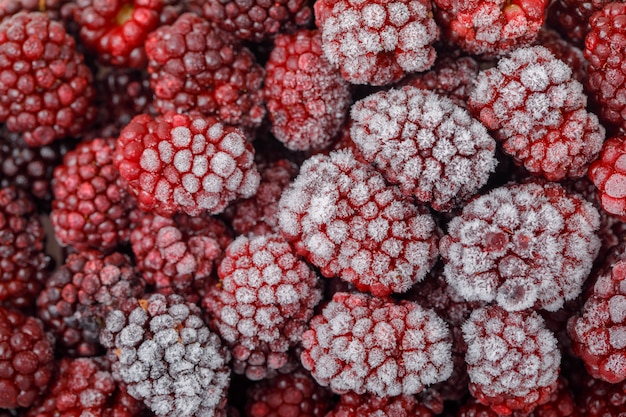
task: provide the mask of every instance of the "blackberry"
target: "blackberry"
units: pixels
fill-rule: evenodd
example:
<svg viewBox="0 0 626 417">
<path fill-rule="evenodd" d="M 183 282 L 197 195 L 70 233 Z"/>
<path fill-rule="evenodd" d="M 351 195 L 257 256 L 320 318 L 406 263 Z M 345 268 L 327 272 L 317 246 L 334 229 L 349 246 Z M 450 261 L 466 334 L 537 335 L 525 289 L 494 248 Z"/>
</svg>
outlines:
<svg viewBox="0 0 626 417">
<path fill-rule="evenodd" d="M 340 397 L 339 402 L 325 417 L 374 417 L 380 415 L 399 417 L 432 417 L 433 413 L 428 410 L 424 405 L 419 403 L 415 396 L 407 395 L 392 397 L 378 397 L 371 395 L 358 395 L 354 393 L 346 393 Z"/>
<path fill-rule="evenodd" d="M 604 142 L 601 153 L 599 158 L 590 165 L 588 176 L 597 188 L 597 192 L 599 203 L 603 210 L 609 214 L 617 217 L 622 221 L 626 220 L 626 187 L 624 183 L 626 179 L 626 134 L 622 136 L 612 137 Z"/>
</svg>

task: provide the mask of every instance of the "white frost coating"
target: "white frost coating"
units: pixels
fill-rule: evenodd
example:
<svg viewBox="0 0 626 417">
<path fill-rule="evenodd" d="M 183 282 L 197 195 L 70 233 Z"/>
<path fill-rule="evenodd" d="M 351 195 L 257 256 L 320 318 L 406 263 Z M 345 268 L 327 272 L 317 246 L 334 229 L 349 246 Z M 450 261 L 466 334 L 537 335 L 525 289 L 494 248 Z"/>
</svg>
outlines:
<svg viewBox="0 0 626 417">
<path fill-rule="evenodd" d="M 144 169 L 149 172 L 156 172 L 160 167 L 160 161 L 159 156 L 155 150 L 151 149 L 145 149 L 142 154 L 140 160 L 140 166 Z"/>
<path fill-rule="evenodd" d="M 187 128 L 183 126 L 179 126 L 174 128 L 171 132 L 172 138 L 172 142 L 175 147 L 182 148 L 186 147 L 190 144 L 191 140 L 191 131 Z"/>
</svg>

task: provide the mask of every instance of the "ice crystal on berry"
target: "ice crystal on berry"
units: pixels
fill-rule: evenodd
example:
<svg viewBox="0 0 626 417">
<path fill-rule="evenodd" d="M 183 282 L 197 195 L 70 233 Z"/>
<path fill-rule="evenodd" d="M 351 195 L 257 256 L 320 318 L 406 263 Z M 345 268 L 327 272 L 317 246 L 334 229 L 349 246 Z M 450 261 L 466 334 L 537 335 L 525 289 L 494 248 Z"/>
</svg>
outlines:
<svg viewBox="0 0 626 417">
<path fill-rule="evenodd" d="M 603 209 L 609 213 L 618 217 L 623 221 L 626 221 L 626 136 L 620 136 L 611 138 L 604 142 L 600 158 L 593 162 L 590 166 L 588 176 L 597 188 L 600 202 Z"/>
</svg>

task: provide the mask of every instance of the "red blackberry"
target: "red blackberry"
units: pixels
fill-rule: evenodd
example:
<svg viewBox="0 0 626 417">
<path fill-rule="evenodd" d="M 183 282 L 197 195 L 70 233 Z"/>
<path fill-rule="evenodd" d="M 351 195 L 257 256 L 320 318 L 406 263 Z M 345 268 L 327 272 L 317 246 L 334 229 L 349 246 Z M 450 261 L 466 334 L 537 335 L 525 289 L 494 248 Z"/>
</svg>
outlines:
<svg viewBox="0 0 626 417">
<path fill-rule="evenodd" d="M 586 97 L 579 82 L 572 78 L 572 71 L 565 63 L 559 60 L 545 47 L 535 46 L 516 50 L 507 58 L 500 60 L 497 67 L 491 68 L 479 74 L 476 87 L 471 94 L 468 103 L 470 110 L 494 133 L 494 137 L 502 143 L 503 150 L 531 173 L 542 176 L 551 181 L 580 177 L 586 174 L 588 165 L 599 153 L 605 133 L 596 116 L 586 111 Z"/>
<path fill-rule="evenodd" d="M 44 253 L 44 244 L 45 234 L 43 226 L 36 212 L 35 204 L 24 191 L 12 187 L 0 188 L 0 303 L 7 304 L 20 308 L 28 307 L 32 305 L 47 275 L 52 262 L 50 257 Z"/>
<path fill-rule="evenodd" d="M 428 410 L 425 406 L 419 403 L 415 396 L 409 395 L 403 395 L 395 397 L 378 397 L 370 395 L 360 395 L 353 393 L 346 393 L 340 397 L 340 401 L 325 417 L 374 417 L 378 416 L 409 417 L 432 417 L 433 413 Z"/>
<path fill-rule="evenodd" d="M 509 415 L 516 411 L 523 413 L 529 413 L 539 405 L 546 403 L 557 388 L 560 360 L 560 354 L 556 339 L 550 331 L 545 328 L 545 323 L 539 314 L 533 311 L 508 312 L 495 304 L 475 310 L 463 327 L 463 335 L 468 346 L 466 356 L 471 393 L 480 402 L 489 406 L 499 415 Z"/>
<path fill-rule="evenodd" d="M 132 266 L 130 259 L 126 256 L 116 252 L 104 257 L 101 253 L 93 251 L 84 251 L 79 253 L 70 254 L 63 265 L 53 273 L 46 283 L 45 289 L 40 293 L 37 299 L 38 316 L 55 336 L 64 350 L 64 355 L 79 356 L 94 356 L 101 350 L 98 340 L 107 313 L 129 298 L 143 296 L 145 289 L 145 283 L 136 268 Z"/>
<path fill-rule="evenodd" d="M 268 380 L 262 381 L 250 387 L 246 394 L 246 417 L 325 417 L 331 405 L 332 399 L 329 391 L 319 386 L 307 372 L 299 370 L 292 373 L 276 376 Z"/>
<path fill-rule="evenodd" d="M 494 171 L 496 165 L 495 152 L 496 144 L 483 125 L 462 108 L 453 103 L 450 99 L 416 87 L 407 86 L 373 94 L 355 103 L 351 109 L 351 137 L 362 156 L 384 175 L 385 179 L 392 184 L 397 184 L 404 195 L 415 198 L 422 203 L 427 203 L 437 211 L 447 211 L 473 195 L 486 183 L 490 173 Z"/>
<path fill-rule="evenodd" d="M 0 21 L 6 18 L 22 11 L 35 12 L 40 12 L 44 13 L 53 20 L 61 20 L 62 16 L 61 10 L 63 6 L 72 0 L 0 0 Z"/>
<path fill-rule="evenodd" d="M 36 318 L 27 316 L 17 311 L 0 306 L 0 409 L 12 409 L 20 407 L 29 407 L 43 394 L 47 388 L 55 368 L 54 363 L 53 342 L 44 332 L 41 322 Z"/>
<path fill-rule="evenodd" d="M 249 129 L 259 127 L 264 115 L 262 84 L 264 76 L 264 69 L 256 63 L 254 55 L 246 48 L 239 45 L 231 36 L 214 28 L 206 21 L 197 15 L 187 13 L 182 15 L 170 26 L 162 26 L 150 35 L 146 43 L 146 49 L 149 59 L 148 71 L 151 75 L 151 86 L 155 95 L 154 106 L 161 114 L 170 111 L 185 112 L 196 110 L 207 115 L 215 115 L 225 123 Z"/>
<path fill-rule="evenodd" d="M 292 32 L 298 27 L 307 26 L 312 19 L 313 14 L 308 0 L 277 0 L 270 2 L 262 0 L 249 1 L 229 0 L 195 0 L 201 3 L 204 16 L 210 21 L 221 29 L 234 35 L 240 39 L 258 42 L 272 38 L 280 32 Z"/>
<path fill-rule="evenodd" d="M 218 271 L 220 279 L 219 283 L 209 288 L 202 304 L 208 314 L 210 327 L 216 330 L 231 349 L 233 357 L 233 371 L 254 380 L 262 379 L 287 364 L 289 350 L 299 343 L 309 320 L 313 315 L 313 309 L 321 299 L 321 289 L 317 275 L 306 263 L 298 258 L 289 244 L 278 235 L 249 237 L 240 236 L 227 247 L 225 257 L 220 264 Z"/>
<path fill-rule="evenodd" d="M 139 417 L 143 409 L 142 403 L 129 396 L 124 388 L 113 379 L 108 361 L 102 357 L 80 358 L 76 359 L 64 358 L 59 361 L 57 375 L 48 393 L 40 399 L 25 413 L 24 417 L 90 416 L 97 417 Z"/>
<path fill-rule="evenodd" d="M 119 172 L 113 164 L 113 158 L 116 142 L 113 138 L 103 139 L 81 142 L 75 150 L 68 152 L 63 159 L 63 163 L 54 169 L 53 187 L 54 197 L 50 216 L 57 239 L 61 245 L 68 245 L 80 251 L 90 248 L 108 252 L 127 242 L 130 234 L 129 212 L 136 206 L 136 201 L 127 190 Z"/>
<path fill-rule="evenodd" d="M 559 33 L 551 29 L 544 27 L 539 33 L 535 44 L 546 47 L 555 57 L 564 62 L 571 68 L 573 78 L 582 83 L 587 74 L 588 63 L 583 54 L 583 51 L 576 46 L 565 40 L 561 37 Z"/>
<path fill-rule="evenodd" d="M 432 45 L 439 37 L 439 30 L 432 16 L 430 0 L 404 0 L 393 2 L 385 0 L 374 0 L 365 2 L 350 0 L 317 0 L 314 6 L 317 27 L 321 30 L 324 53 L 331 64 L 340 69 L 343 77 L 351 83 L 360 84 L 385 85 L 397 81 L 407 73 L 426 70 L 432 66 L 435 60 L 436 52 Z"/>
<path fill-rule="evenodd" d="M 155 294 L 146 299 L 141 299 L 124 309 L 111 311 L 106 320 L 106 326 L 99 338 L 116 359 L 112 366 L 114 379 L 126 384 L 128 393 L 135 398 L 144 402 L 157 416 L 174 415 L 183 417 L 204 416 L 225 416 L 226 394 L 230 378 L 230 371 L 228 367 L 229 353 L 222 345 L 218 336 L 210 332 L 202 320 L 199 308 L 194 304 L 186 303 L 181 296 Z"/>
<path fill-rule="evenodd" d="M 127 181 L 129 190 L 137 197 L 139 208 L 166 216 L 181 212 L 194 216 L 206 212 L 213 214 L 221 213 L 231 201 L 237 198 L 247 198 L 253 196 L 257 190 L 260 178 L 254 163 L 254 149 L 239 129 L 223 125 L 215 117 L 204 117 L 198 114 L 182 114 L 168 113 L 154 118 L 146 114 L 136 116 L 122 131 L 115 148 L 114 163 L 123 178 Z"/>
<path fill-rule="evenodd" d="M 589 20 L 593 13 L 599 11 L 606 5 L 615 0 L 553 0 L 548 9 L 548 23 L 576 45 L 581 46 L 584 44 L 585 38 L 589 30 Z"/>
<path fill-rule="evenodd" d="M 133 252 L 138 266 L 147 282 L 155 286 L 157 291 L 166 293 L 170 292 L 186 294 L 199 288 L 203 288 L 211 277 L 215 275 L 215 268 L 225 249 L 232 241 L 232 236 L 223 222 L 208 215 L 202 215 L 195 217 L 179 214 L 171 218 L 166 218 L 150 213 L 139 214 L 130 237 Z"/>
<path fill-rule="evenodd" d="M 626 221 L 626 136 L 620 136 L 611 138 L 604 142 L 601 153 L 599 158 L 590 165 L 588 176 L 597 188 L 600 204 L 605 211 L 620 218 L 622 221 Z"/>
<path fill-rule="evenodd" d="M 592 15 L 589 20 L 590 30 L 585 40 L 584 54 L 589 62 L 586 87 L 590 96 L 598 105 L 598 113 L 601 119 L 608 124 L 626 131 L 626 69 L 623 64 L 626 60 L 626 3 L 615 1 L 605 5 L 601 10 Z"/>
<path fill-rule="evenodd" d="M 26 143 L 30 146 L 41 146 L 63 137 L 80 135 L 83 131 L 95 118 L 96 110 L 92 103 L 95 96 L 92 73 L 83 61 L 83 56 L 75 50 L 75 42 L 60 22 L 50 20 L 46 15 L 36 12 L 21 12 L 6 19 L 0 25 L 0 122 L 5 122 L 10 131 L 23 133 Z"/>
<path fill-rule="evenodd" d="M 580 294 L 583 282 L 587 277 L 600 247 L 600 241 L 596 233 L 599 226 L 599 215 L 593 205 L 555 183 L 528 182 L 520 184 L 513 183 L 493 190 L 487 194 L 473 200 L 464 207 L 462 213 L 448 223 L 448 234 L 441 239 L 440 250 L 445 263 L 445 275 L 447 280 L 466 300 L 492 302 L 509 311 L 517 311 L 531 308 L 555 311 L 562 307 L 565 301 L 573 299 Z"/>
<path fill-rule="evenodd" d="M 588 417 L 623 417 L 626 406 L 626 381 L 616 384 L 612 384 L 586 376 L 584 380 L 584 386 L 578 397 L 578 410 L 581 416 Z"/>
<path fill-rule="evenodd" d="M 356 285 L 360 291 L 368 291 L 378 296 L 407 291 L 413 283 L 422 280 L 436 260 L 439 231 L 432 216 L 425 207 L 412 205 L 401 194 L 397 188 L 387 186 L 382 176 L 372 168 L 357 161 L 349 150 L 333 151 L 328 155 L 316 155 L 304 162 L 298 176 L 289 188 L 284 191 L 279 202 L 279 230 L 295 248 L 298 253 L 321 270 L 322 274 L 327 277 L 337 276 Z"/>
<path fill-rule="evenodd" d="M 449 335 L 445 322 L 432 311 L 423 309 L 418 304 L 406 301 L 395 302 L 365 294 L 336 293 L 319 315 L 314 316 L 303 336 L 302 344 L 304 348 L 301 358 L 303 366 L 310 371 L 319 384 L 330 387 L 333 392 L 342 394 L 352 392 L 359 394 L 371 394 L 381 397 L 416 394 L 426 386 L 449 378 L 452 368 Z"/>
</svg>

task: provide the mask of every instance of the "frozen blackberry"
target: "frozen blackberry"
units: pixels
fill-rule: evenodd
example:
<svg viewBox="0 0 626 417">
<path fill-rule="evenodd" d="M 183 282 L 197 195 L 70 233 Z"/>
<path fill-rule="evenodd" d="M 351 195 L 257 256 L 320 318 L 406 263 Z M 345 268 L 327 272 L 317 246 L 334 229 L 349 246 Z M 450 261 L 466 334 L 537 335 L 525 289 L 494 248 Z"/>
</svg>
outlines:
<svg viewBox="0 0 626 417">
<path fill-rule="evenodd" d="M 135 398 L 144 402 L 157 416 L 174 415 L 182 417 L 190 416 L 199 417 L 225 416 L 226 394 L 230 380 L 229 353 L 222 345 L 218 336 L 210 332 L 202 320 L 200 310 L 195 304 L 186 303 L 181 296 L 155 294 L 146 299 L 137 300 L 133 307 L 113 311 L 107 316 L 105 328 L 101 334 L 100 340 L 117 359 L 112 366 L 114 379 L 126 384 L 128 393 Z"/>
<path fill-rule="evenodd" d="M 324 57 L 322 49 L 322 38 L 319 31 L 301 30 L 292 35 L 280 35 L 276 39 L 266 67 L 267 73 L 264 86 L 264 92 L 273 135 L 289 149 L 296 151 L 314 151 L 327 148 L 339 131 L 345 120 L 351 101 L 351 96 L 348 82 L 344 80 L 340 73 Z"/>
<path fill-rule="evenodd" d="M 571 68 L 573 78 L 582 83 L 587 75 L 588 63 L 583 54 L 583 51 L 576 46 L 562 38 L 559 33 L 551 29 L 544 27 L 539 33 L 535 44 L 543 46 L 550 50 L 558 59 L 564 62 Z"/>
<path fill-rule="evenodd" d="M 508 312 L 495 304 L 475 310 L 463 327 L 463 335 L 468 346 L 466 357 L 471 393 L 481 403 L 489 406 L 499 415 L 509 415 L 513 412 L 530 413 L 538 406 L 549 401 L 552 394 L 556 391 L 560 364 L 560 353 L 556 339 L 550 331 L 546 329 L 544 321 L 539 314 L 533 311 Z"/>
<path fill-rule="evenodd" d="M 45 13 L 53 20 L 60 20 L 62 16 L 61 9 L 64 5 L 70 2 L 72 0 L 0 0 L 0 21 L 10 16 L 18 13 L 22 11 L 36 12 L 37 11 Z"/>
<path fill-rule="evenodd" d="M 68 245 L 78 250 L 93 249 L 108 252 L 128 242 L 130 231 L 129 213 L 136 205 L 136 200 L 127 190 L 122 178 L 113 163 L 113 158 L 116 142 L 115 138 L 100 138 L 80 143 L 75 150 L 68 152 L 63 159 L 63 163 L 54 169 L 53 187 L 54 197 L 50 216 L 58 242 L 64 246 Z"/>
<path fill-rule="evenodd" d="M 44 393 L 50 382 L 55 368 L 53 347 L 53 339 L 49 338 L 44 332 L 42 324 L 38 319 L 25 315 L 21 312 L 0 306 L 0 409 L 12 409 L 20 407 L 29 407 Z"/>
<path fill-rule="evenodd" d="M 212 27 L 209 22 L 194 14 L 187 13 L 182 15 L 171 25 L 163 26 L 151 33 L 146 43 L 146 49 L 149 59 L 148 71 L 151 75 L 151 86 L 155 95 L 154 106 L 161 114 L 170 111 L 185 112 L 196 110 L 206 115 L 215 115 L 225 123 L 249 129 L 257 128 L 265 115 L 262 87 L 264 72 L 263 68 L 257 64 L 254 55 L 246 48 L 241 46 L 228 34 Z"/>
<path fill-rule="evenodd" d="M 92 103 L 95 97 L 92 73 L 84 62 L 83 57 L 75 48 L 75 41 L 66 31 L 62 24 L 51 20 L 44 14 L 37 12 L 21 12 L 4 20 L 0 25 L 0 122 L 5 122 L 10 131 L 23 133 L 26 143 L 30 146 L 41 146 L 63 137 L 80 135 L 95 118 L 96 110 Z"/>
<path fill-rule="evenodd" d="M 626 382 L 611 384 L 601 380 L 595 379 L 587 375 L 583 379 L 584 384 L 582 389 L 578 396 L 578 410 L 581 416 L 588 417 L 622 417 L 626 403 Z"/>
<path fill-rule="evenodd" d="M 405 196 L 416 198 L 419 202 L 429 204 L 434 210 L 447 211 L 475 194 L 487 181 L 490 173 L 494 171 L 496 165 L 495 152 L 496 144 L 483 125 L 465 110 L 446 97 L 412 86 L 375 93 L 355 103 L 351 109 L 351 137 L 363 157 L 382 173 L 389 183 L 397 185 Z"/>
<path fill-rule="evenodd" d="M 344 394 L 350 392 L 386 397 L 415 394 L 423 390 L 425 386 L 447 379 L 452 371 L 449 335 L 446 323 L 432 311 L 424 309 L 415 303 L 404 301 L 396 303 L 388 299 L 357 293 L 339 293 L 335 294 L 319 315 L 314 316 L 303 336 L 302 344 L 304 348 L 301 357 L 303 366 L 308 369 L 320 385 L 327 386 L 335 393 Z"/>
<path fill-rule="evenodd" d="M 203 15 L 210 21 L 224 31 L 234 34 L 238 39 L 260 42 L 272 38 L 280 32 L 292 32 L 299 27 L 307 26 L 312 19 L 313 13 L 308 0 L 277 0 L 270 2 L 263 0 L 246 1 L 232 0 L 196 0 L 202 7 Z"/>
<path fill-rule="evenodd" d="M 375 0 L 366 2 L 351 0 L 319 0 L 314 4 L 316 23 L 321 32 L 324 52 L 329 62 L 340 70 L 345 79 L 354 84 L 386 85 L 399 80 L 407 73 L 427 70 L 434 64 L 436 53 L 432 45 L 438 38 L 439 30 L 432 16 L 431 3 L 425 0 L 404 0 L 392 2 L 385 0 Z"/>
<path fill-rule="evenodd" d="M 320 302 L 322 296 L 320 283 L 316 274 L 305 262 L 299 259 L 289 244 L 279 235 L 249 237 L 241 236 L 229 245 L 218 269 L 220 281 L 208 289 L 202 304 L 208 314 L 208 325 L 216 330 L 231 350 L 233 358 L 233 371 L 254 380 L 265 378 L 273 372 L 285 366 L 288 361 L 288 351 L 299 343 L 315 306 Z"/>
<path fill-rule="evenodd" d="M 195 217 L 179 214 L 170 219 L 150 213 L 134 213 L 137 217 L 130 239 L 137 265 L 147 282 L 152 285 L 160 292 L 186 294 L 199 288 L 204 288 L 210 278 L 214 276 L 217 263 L 223 258 L 225 248 L 232 242 L 232 235 L 223 222 L 206 214 Z"/>
<path fill-rule="evenodd" d="M 32 306 L 52 265 L 52 260 L 44 251 L 45 231 L 36 210 L 35 204 L 26 192 L 12 187 L 0 188 L 0 303 L 20 308 Z"/>
<path fill-rule="evenodd" d="M 95 251 L 84 251 L 69 255 L 64 264 L 51 275 L 37 299 L 37 309 L 38 315 L 45 325 L 56 337 L 58 343 L 63 349 L 64 355 L 79 356 L 94 356 L 102 351 L 99 342 L 99 334 L 107 314 L 129 298 L 143 296 L 145 289 L 145 282 L 137 270 L 126 255 L 116 252 L 107 256 Z"/>
<path fill-rule="evenodd" d="M 507 58 L 500 59 L 498 66 L 481 72 L 478 77 L 476 87 L 471 94 L 468 103 L 469 108 L 484 125 L 493 131 L 495 139 L 501 142 L 504 151 L 530 172 L 552 181 L 580 177 L 586 174 L 589 163 L 597 156 L 604 140 L 605 130 L 599 123 L 596 116 L 586 111 L 586 97 L 579 82 L 572 78 L 572 71 L 566 64 L 555 57 L 547 48 L 535 46 L 516 50 Z"/>
<path fill-rule="evenodd" d="M 325 417 L 375 417 L 380 415 L 398 417 L 432 417 L 433 413 L 428 410 L 425 406 L 419 403 L 415 396 L 409 395 L 403 395 L 395 397 L 378 397 L 371 395 L 360 395 L 353 393 L 346 393 L 340 397 L 340 401 L 334 407 Z"/>
<path fill-rule="evenodd" d="M 606 5 L 615 0 L 555 0 L 550 3 L 547 17 L 549 25 L 557 30 L 569 40 L 578 46 L 584 46 L 585 37 L 589 31 L 589 21 L 592 14 L 600 10 Z"/>
<path fill-rule="evenodd" d="M 619 218 L 626 222 L 626 135 L 617 137 L 610 138 L 604 142 L 600 158 L 593 162 L 590 166 L 588 176 L 597 188 L 600 205 L 606 212 Z"/>
<path fill-rule="evenodd" d="M 189 114 L 168 113 L 155 117 L 145 114 L 137 116 L 123 129 L 115 147 L 114 164 L 127 182 L 129 190 L 137 197 L 139 209 L 170 217 L 179 211 L 193 216 L 206 212 L 212 214 L 221 213 L 229 203 L 237 198 L 248 198 L 256 193 L 260 178 L 254 162 L 254 150 L 241 130 L 223 125 L 214 117 L 204 117 L 197 113 Z"/>
<path fill-rule="evenodd" d="M 315 266 L 327 277 L 338 277 L 353 284 L 361 291 L 368 291 L 378 296 L 406 292 L 414 283 L 423 279 L 436 260 L 439 231 L 431 214 L 422 206 L 415 206 L 405 199 L 397 188 L 388 186 L 380 174 L 372 168 L 356 160 L 349 150 L 333 151 L 328 155 L 315 155 L 303 163 L 299 174 L 290 187 L 283 192 L 279 205 L 279 226 L 281 234 L 294 246 L 297 252 Z"/>
<path fill-rule="evenodd" d="M 599 227 L 599 215 L 594 206 L 576 194 L 569 193 L 557 183 L 528 182 L 520 184 L 513 183 L 498 188 L 469 202 L 463 209 L 460 215 L 452 219 L 448 225 L 448 234 L 441 239 L 440 249 L 445 265 L 444 273 L 447 281 L 467 300 L 476 301 L 495 302 L 507 311 L 517 311 L 531 308 L 555 311 L 562 307 L 565 301 L 573 299 L 580 294 L 583 282 L 587 278 L 600 247 L 600 241 L 596 233 Z"/>
</svg>

